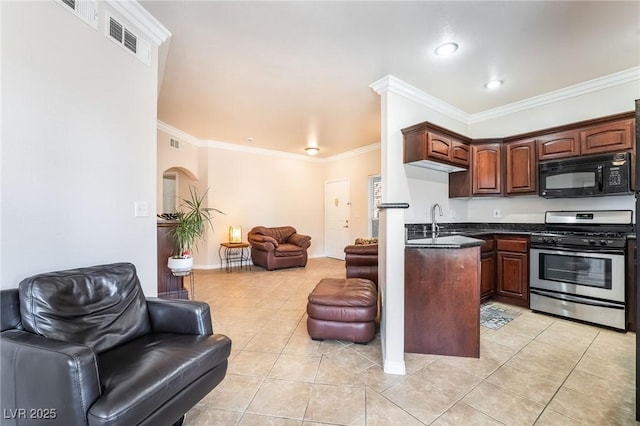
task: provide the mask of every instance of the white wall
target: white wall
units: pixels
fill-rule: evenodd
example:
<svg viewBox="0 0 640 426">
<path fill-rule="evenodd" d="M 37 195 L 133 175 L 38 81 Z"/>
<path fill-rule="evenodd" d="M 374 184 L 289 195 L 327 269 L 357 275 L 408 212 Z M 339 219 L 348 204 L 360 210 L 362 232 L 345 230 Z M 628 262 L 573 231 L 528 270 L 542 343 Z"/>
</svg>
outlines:
<svg viewBox="0 0 640 426">
<path fill-rule="evenodd" d="M 121 261 L 133 262 L 136 266 L 146 295 L 157 295 L 156 260 L 156 145 L 157 47 L 152 45 L 152 62 L 150 68 L 104 36 L 104 2 L 99 2 L 99 27 L 97 32 L 54 1 L 42 2 L 0 2 L 1 18 L 2 151 L 1 160 L 2 185 L 1 226 L 1 288 L 14 288 L 23 278 L 37 273 Z M 149 217 L 134 217 L 134 204 L 136 200 L 148 202 Z"/>
<path fill-rule="evenodd" d="M 255 226 L 294 226 L 298 232 L 313 237 L 307 254 L 311 257 L 324 255 L 323 218 L 323 169 L 322 164 L 302 156 L 273 155 L 213 148 L 207 148 L 205 157 L 208 163 L 208 181 L 211 188 L 211 201 L 214 206 L 224 211 L 226 215 L 217 215 L 215 222 L 215 234 L 208 238 L 207 259 L 196 258 L 196 263 L 200 264 L 215 265 L 219 264 L 218 253 L 219 243 L 228 241 L 228 226 L 235 225 L 242 226 L 244 242 L 248 232 Z"/>
</svg>

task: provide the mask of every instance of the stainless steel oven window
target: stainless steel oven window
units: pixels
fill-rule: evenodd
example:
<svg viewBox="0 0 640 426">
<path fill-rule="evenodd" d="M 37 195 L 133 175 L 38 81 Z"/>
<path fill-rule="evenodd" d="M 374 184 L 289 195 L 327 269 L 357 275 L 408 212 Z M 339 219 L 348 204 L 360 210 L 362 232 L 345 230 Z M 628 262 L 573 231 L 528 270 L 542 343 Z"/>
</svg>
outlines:
<svg viewBox="0 0 640 426">
<path fill-rule="evenodd" d="M 539 277 L 544 280 L 581 285 L 605 289 L 612 289 L 612 259 L 608 258 L 588 257 L 568 254 L 546 253 L 541 253 L 539 261 Z"/>
<path fill-rule="evenodd" d="M 585 172 L 572 172 L 550 175 L 545 178 L 545 187 L 549 190 L 563 189 L 580 188 L 593 188 L 596 184 L 596 173 L 592 171 Z"/>
</svg>

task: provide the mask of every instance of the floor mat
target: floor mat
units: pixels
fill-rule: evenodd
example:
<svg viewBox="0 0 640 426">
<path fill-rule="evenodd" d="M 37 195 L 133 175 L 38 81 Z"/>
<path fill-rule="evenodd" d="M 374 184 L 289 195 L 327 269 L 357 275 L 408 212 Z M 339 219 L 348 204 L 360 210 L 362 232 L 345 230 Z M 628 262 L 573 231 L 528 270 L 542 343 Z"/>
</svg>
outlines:
<svg viewBox="0 0 640 426">
<path fill-rule="evenodd" d="M 492 329 L 498 329 L 500 328 L 520 315 L 520 312 L 509 310 L 489 303 L 481 304 L 480 311 L 480 325 Z"/>
</svg>

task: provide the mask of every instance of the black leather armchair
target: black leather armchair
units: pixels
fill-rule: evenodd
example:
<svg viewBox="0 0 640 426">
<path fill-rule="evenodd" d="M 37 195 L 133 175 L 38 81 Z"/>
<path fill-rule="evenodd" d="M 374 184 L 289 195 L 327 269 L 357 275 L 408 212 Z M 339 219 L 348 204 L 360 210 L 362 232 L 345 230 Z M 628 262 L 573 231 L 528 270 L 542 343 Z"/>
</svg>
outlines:
<svg viewBox="0 0 640 426">
<path fill-rule="evenodd" d="M 22 281 L 17 289 L 0 291 L 0 404 L 3 410 L 2 425 L 171 425 L 181 420 L 186 412 L 224 379 L 232 341 L 225 335 L 213 334 L 209 306 L 203 302 L 175 300 L 145 299 L 134 266 L 127 262 L 37 275 Z"/>
</svg>

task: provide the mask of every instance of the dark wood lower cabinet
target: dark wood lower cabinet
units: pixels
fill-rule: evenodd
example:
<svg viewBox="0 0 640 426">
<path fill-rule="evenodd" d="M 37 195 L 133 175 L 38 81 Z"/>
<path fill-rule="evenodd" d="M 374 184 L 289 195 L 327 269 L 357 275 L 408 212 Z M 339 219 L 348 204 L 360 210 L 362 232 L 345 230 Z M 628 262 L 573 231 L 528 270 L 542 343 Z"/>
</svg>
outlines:
<svg viewBox="0 0 640 426">
<path fill-rule="evenodd" d="M 173 241 L 170 234 L 172 229 L 175 224 L 169 222 L 165 223 L 157 223 L 157 263 L 158 285 L 158 297 L 166 299 L 189 299 L 189 294 L 183 283 L 183 277 L 177 277 L 173 275 L 167 265 L 167 260 L 173 253 Z"/>
<path fill-rule="evenodd" d="M 503 302 L 529 308 L 529 265 L 528 250 L 529 240 L 525 237 L 500 236 L 496 238 L 496 292 L 493 298 L 498 301 Z"/>
<path fill-rule="evenodd" d="M 480 287 L 481 295 L 481 302 L 484 302 L 493 297 L 495 290 L 496 264 L 495 241 L 492 235 L 491 237 L 478 237 L 483 240 L 484 238 L 485 242 L 481 247 L 481 283 Z"/>
<path fill-rule="evenodd" d="M 479 292 L 480 250 L 476 247 L 453 249 L 408 248 L 405 252 L 405 352 L 416 353 L 472 357 L 479 358 L 479 340 L 480 336 L 479 315 L 480 291 Z"/>
</svg>

